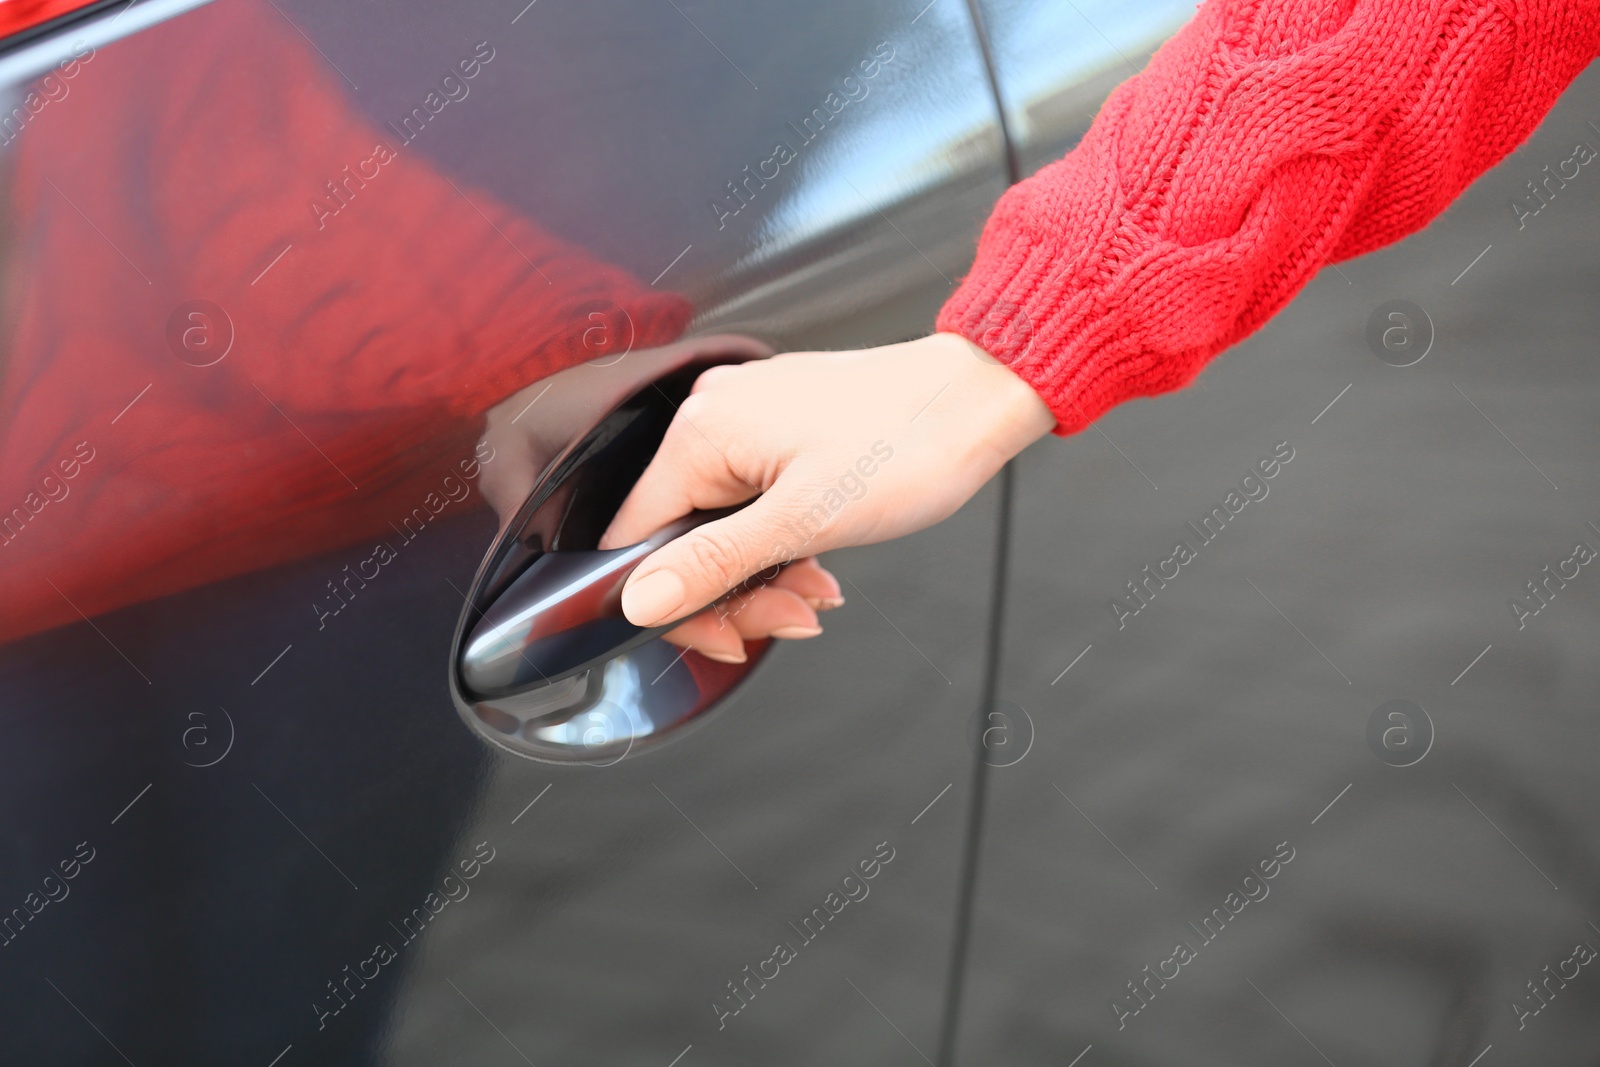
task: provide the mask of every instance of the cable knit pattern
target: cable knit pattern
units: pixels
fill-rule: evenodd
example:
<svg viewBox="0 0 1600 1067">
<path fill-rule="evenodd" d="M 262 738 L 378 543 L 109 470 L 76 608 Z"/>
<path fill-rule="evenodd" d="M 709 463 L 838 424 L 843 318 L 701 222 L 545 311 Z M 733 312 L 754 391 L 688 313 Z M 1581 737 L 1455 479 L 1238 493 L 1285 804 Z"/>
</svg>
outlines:
<svg viewBox="0 0 1600 1067">
<path fill-rule="evenodd" d="M 1600 50 L 1600 1 L 1582 0 L 1212 0 L 1152 58 L 1146 70 L 1114 90 L 1081 143 L 1065 157 L 1005 193 L 983 232 L 974 267 L 938 316 L 938 329 L 964 335 L 1009 365 L 1048 401 L 1063 435 L 1083 428 L 1124 399 L 1166 392 L 1188 383 L 1215 354 L 1251 333 L 1290 300 L 1322 266 L 1373 250 L 1422 228 L 1478 176 L 1525 140 L 1565 88 Z"/>
</svg>

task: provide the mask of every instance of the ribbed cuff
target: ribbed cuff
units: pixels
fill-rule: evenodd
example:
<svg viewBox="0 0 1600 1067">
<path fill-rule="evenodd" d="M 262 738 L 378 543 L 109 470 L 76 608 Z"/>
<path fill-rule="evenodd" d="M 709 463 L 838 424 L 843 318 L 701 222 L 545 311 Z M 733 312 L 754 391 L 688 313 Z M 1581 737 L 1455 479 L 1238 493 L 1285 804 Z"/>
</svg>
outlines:
<svg viewBox="0 0 1600 1067">
<path fill-rule="evenodd" d="M 1051 245 L 1016 227 L 998 212 L 981 239 L 973 268 L 936 317 L 937 330 L 963 335 L 1024 379 L 1044 400 L 1058 421 L 1054 433 L 1065 436 L 1082 430 L 1129 394 L 1128 385 L 1116 371 L 1116 360 L 1095 359 L 1096 348 L 1115 327 L 1101 318 L 1098 325 L 1088 306 L 1097 299 L 1088 290 L 1071 291 L 1062 279 L 1069 266 Z"/>
</svg>

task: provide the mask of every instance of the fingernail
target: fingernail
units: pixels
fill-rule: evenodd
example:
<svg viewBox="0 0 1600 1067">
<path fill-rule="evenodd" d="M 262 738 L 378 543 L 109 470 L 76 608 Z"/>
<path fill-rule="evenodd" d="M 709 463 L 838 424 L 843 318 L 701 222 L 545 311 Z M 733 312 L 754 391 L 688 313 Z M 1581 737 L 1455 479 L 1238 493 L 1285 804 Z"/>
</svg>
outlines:
<svg viewBox="0 0 1600 1067">
<path fill-rule="evenodd" d="M 638 625 L 651 626 L 665 618 L 680 607 L 687 594 L 682 580 L 672 571 L 663 569 L 651 573 L 631 583 L 624 589 L 622 603 L 625 614 Z"/>
<path fill-rule="evenodd" d="M 734 653 L 705 650 L 700 653 L 707 658 L 718 662 L 730 664 L 741 664 L 747 662 L 747 655 L 742 651 Z"/>
<path fill-rule="evenodd" d="M 779 628 L 771 631 L 771 636 L 783 639 L 801 639 L 815 637 L 823 632 L 822 627 L 818 626 L 811 627 L 796 625 L 792 625 Z"/>
<path fill-rule="evenodd" d="M 807 603 L 816 611 L 824 611 L 833 610 L 842 607 L 846 600 L 842 597 L 815 597 L 805 598 Z"/>
</svg>

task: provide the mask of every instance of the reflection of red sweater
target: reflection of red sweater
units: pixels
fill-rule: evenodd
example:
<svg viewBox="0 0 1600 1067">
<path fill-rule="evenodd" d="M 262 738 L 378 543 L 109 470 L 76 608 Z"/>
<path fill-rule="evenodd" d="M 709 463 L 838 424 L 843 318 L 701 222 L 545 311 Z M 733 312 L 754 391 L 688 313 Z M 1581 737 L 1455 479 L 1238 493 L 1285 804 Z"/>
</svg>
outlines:
<svg viewBox="0 0 1600 1067">
<path fill-rule="evenodd" d="M 654 290 L 518 217 L 481 190 L 454 187 L 391 131 L 376 131 L 349 110 L 342 84 L 280 15 L 258 0 L 211 4 L 92 54 L 70 80 L 70 95 L 39 112 L 13 143 L 4 377 L 0 391 L 0 640 L 74 620 L 92 614 L 346 544 L 365 548 L 440 490 L 441 479 L 471 452 L 483 410 L 524 385 L 596 354 L 589 310 L 603 306 L 641 348 L 674 339 L 689 318 L 686 301 Z M 209 300 L 231 320 L 233 346 L 222 361 L 200 368 L 177 358 L 173 347 L 191 322 L 223 339 L 227 324 L 198 318 L 168 325 L 180 304 Z M 328 184 L 349 167 L 370 176 L 330 218 Z M 394 152 L 375 174 L 369 161 L 382 141 Z"/>
<path fill-rule="evenodd" d="M 1475 178 L 1525 140 L 1567 84 L 1600 52 L 1600 5 L 1594 0 L 1209 0 L 1141 73 L 1114 91 L 1084 139 L 1069 155 L 1006 193 L 985 229 L 974 268 L 938 317 L 939 329 L 962 334 L 1013 367 L 1052 407 L 1061 434 L 1081 429 L 1123 400 L 1175 389 L 1191 380 L 1212 356 L 1257 329 L 1323 266 L 1379 248 L 1425 226 Z"/>
</svg>

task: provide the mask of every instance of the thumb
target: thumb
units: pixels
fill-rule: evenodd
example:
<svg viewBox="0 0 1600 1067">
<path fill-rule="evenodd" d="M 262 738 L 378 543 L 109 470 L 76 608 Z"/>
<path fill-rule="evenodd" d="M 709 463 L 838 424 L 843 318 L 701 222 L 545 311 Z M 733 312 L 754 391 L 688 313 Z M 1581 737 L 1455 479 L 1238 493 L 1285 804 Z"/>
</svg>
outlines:
<svg viewBox="0 0 1600 1067">
<path fill-rule="evenodd" d="M 647 628 L 673 622 L 705 607 L 748 579 L 753 587 L 773 578 L 779 565 L 819 550 L 790 517 L 790 511 L 776 502 L 782 492 L 776 487 L 734 514 L 699 526 L 647 556 L 630 577 L 622 593 L 622 608 L 630 622 Z"/>
</svg>

